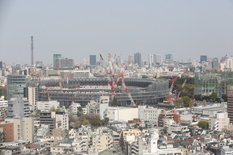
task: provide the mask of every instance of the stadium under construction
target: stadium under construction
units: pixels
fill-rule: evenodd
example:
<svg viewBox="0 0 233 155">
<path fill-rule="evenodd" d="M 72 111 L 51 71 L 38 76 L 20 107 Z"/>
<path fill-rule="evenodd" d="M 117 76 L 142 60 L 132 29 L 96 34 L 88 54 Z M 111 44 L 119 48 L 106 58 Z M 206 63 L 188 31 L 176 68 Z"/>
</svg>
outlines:
<svg viewBox="0 0 233 155">
<path fill-rule="evenodd" d="M 108 86 L 108 78 L 102 77 L 104 78 L 73 78 L 68 81 L 69 86 L 67 89 L 67 82 L 65 79 L 61 80 L 59 87 L 59 80 L 41 80 L 38 91 L 38 97 L 39 101 L 48 101 L 48 90 L 49 94 L 51 100 L 57 100 L 63 106 L 68 107 L 72 102 L 72 100 L 76 92 L 77 91 L 77 94 L 74 102 L 79 103 L 84 107 L 90 100 L 94 100 L 98 99 L 101 95 L 113 97 L 111 91 Z M 133 99 L 136 104 L 155 104 L 159 102 L 162 102 L 164 98 L 164 94 L 169 95 L 169 81 L 167 80 L 152 79 L 136 78 L 124 78 L 125 85 L 126 85 Z M 127 94 L 126 90 L 122 86 L 122 82 L 120 79 L 118 83 L 114 90 L 114 95 L 119 102 L 123 105 L 130 105 L 131 101 Z M 36 82 L 29 81 L 27 85 L 35 86 Z M 60 86 L 63 86 L 62 90 Z M 76 89 L 79 87 L 78 91 Z"/>
</svg>

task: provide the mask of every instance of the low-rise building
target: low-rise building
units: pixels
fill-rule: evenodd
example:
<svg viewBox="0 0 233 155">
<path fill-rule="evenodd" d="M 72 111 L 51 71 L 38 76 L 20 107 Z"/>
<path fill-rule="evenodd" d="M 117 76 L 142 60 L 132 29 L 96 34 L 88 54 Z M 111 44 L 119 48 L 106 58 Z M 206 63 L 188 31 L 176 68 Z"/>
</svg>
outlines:
<svg viewBox="0 0 233 155">
<path fill-rule="evenodd" d="M 161 110 L 159 109 L 147 106 L 138 106 L 138 118 L 141 120 L 147 121 L 154 122 L 158 125 L 158 116 L 161 112 Z"/>
<path fill-rule="evenodd" d="M 55 101 L 38 101 L 36 104 L 37 110 L 44 111 L 50 111 L 51 108 L 57 109 L 59 106 L 59 102 Z"/>
</svg>

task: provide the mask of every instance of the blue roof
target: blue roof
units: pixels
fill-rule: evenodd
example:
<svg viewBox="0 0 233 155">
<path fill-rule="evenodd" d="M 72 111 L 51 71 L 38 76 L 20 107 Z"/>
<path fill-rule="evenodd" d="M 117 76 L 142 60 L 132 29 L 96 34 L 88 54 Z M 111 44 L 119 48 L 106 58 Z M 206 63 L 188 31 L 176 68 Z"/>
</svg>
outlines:
<svg viewBox="0 0 233 155">
<path fill-rule="evenodd" d="M 182 139 L 184 139 L 184 136 L 178 136 Z"/>
<path fill-rule="evenodd" d="M 72 140 L 68 140 L 67 143 L 72 143 L 74 141 Z"/>
<path fill-rule="evenodd" d="M 175 146 L 181 145 L 178 143 L 173 143 L 173 145 L 177 145 Z"/>
</svg>

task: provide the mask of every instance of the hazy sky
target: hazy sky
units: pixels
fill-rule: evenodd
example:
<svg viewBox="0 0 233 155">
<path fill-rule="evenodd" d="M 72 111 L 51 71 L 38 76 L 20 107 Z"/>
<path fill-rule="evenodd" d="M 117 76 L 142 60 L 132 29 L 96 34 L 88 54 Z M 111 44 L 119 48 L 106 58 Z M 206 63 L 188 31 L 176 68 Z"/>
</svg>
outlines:
<svg viewBox="0 0 233 155">
<path fill-rule="evenodd" d="M 205 54 L 209 57 L 220 57 L 226 54 L 233 55 L 233 0 L 129 0 L 64 0 L 0 0 L 0 58 L 3 62 L 10 63 L 17 63 L 30 64 L 30 36 L 34 36 L 34 60 L 40 60 L 44 63 L 52 63 L 53 59 L 52 55 L 56 53 L 69 58 L 74 58 L 75 63 L 80 63 L 91 54 L 96 54 L 98 61 L 100 52 L 107 61 L 107 53 L 122 55 L 124 60 L 127 60 L 128 56 L 138 52 L 142 53 L 142 60 L 148 60 L 148 54 L 162 54 L 163 58 L 165 54 L 170 53 L 174 55 L 174 60 L 188 60 L 186 59 L 199 60 L 200 54 Z"/>
</svg>

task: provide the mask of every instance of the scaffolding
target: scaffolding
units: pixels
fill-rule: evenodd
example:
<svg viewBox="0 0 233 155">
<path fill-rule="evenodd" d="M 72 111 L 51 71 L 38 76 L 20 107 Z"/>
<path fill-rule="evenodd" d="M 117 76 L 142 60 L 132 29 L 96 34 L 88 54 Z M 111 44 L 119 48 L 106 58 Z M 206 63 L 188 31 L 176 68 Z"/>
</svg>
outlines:
<svg viewBox="0 0 233 155">
<path fill-rule="evenodd" d="M 215 92 L 216 92 L 219 98 L 220 96 L 221 98 L 222 94 L 227 94 L 227 86 L 229 85 L 233 85 L 233 72 L 207 72 L 205 73 L 195 73 L 194 86 L 195 84 L 194 91 L 194 95 L 196 95 L 200 94 L 204 96 L 208 96 Z"/>
</svg>

